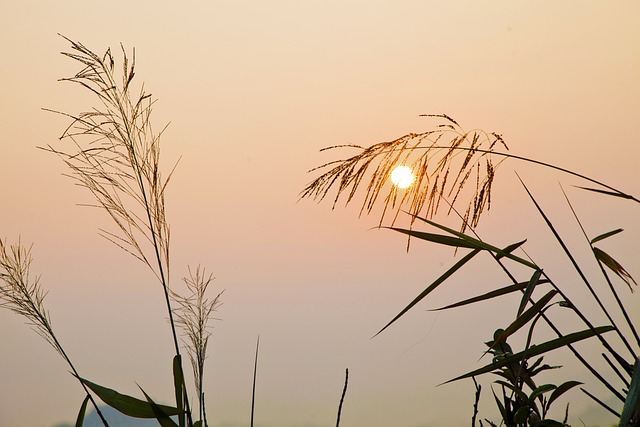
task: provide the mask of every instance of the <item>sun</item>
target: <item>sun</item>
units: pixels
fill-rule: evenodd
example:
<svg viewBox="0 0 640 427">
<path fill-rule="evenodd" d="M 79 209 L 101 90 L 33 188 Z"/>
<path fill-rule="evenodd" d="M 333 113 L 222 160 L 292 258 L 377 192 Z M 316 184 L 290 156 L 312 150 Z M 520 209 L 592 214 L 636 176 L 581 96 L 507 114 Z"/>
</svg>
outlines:
<svg viewBox="0 0 640 427">
<path fill-rule="evenodd" d="M 407 188 L 415 181 L 415 176 L 410 168 L 407 166 L 401 165 L 403 166 L 398 166 L 392 171 L 391 176 L 391 180 L 393 184 L 402 189 Z"/>
</svg>

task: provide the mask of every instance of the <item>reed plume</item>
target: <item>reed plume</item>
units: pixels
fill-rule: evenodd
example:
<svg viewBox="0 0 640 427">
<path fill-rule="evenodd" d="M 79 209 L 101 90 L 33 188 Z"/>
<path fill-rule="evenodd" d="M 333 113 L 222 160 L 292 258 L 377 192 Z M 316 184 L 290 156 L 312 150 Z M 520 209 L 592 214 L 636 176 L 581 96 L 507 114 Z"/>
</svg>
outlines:
<svg viewBox="0 0 640 427">
<path fill-rule="evenodd" d="M 412 222 L 420 213 L 429 218 L 436 214 L 443 199 L 452 198 L 448 203 L 450 212 L 469 184 L 473 187 L 471 196 L 463 209 L 462 232 L 468 225 L 475 227 L 485 209 L 490 209 L 491 191 L 496 169 L 502 159 L 495 164 L 491 156 L 497 148 L 509 149 L 500 135 L 481 131 L 464 131 L 456 121 L 446 115 L 428 115 L 442 120 L 434 129 L 421 133 L 410 133 L 394 140 L 375 144 L 367 148 L 356 145 L 340 145 L 328 147 L 322 151 L 343 148 L 355 148 L 358 153 L 346 159 L 333 161 L 310 170 L 309 173 L 330 168 L 306 186 L 300 194 L 300 198 L 310 198 L 320 201 L 326 197 L 333 186 L 338 187 L 333 203 L 334 208 L 344 193 L 346 205 L 352 201 L 359 187 L 366 187 L 360 214 L 371 212 L 379 198 L 383 198 L 380 225 L 389 211 L 394 209 L 393 222 L 403 208 L 411 214 Z M 392 170 L 399 165 L 409 166 L 415 175 L 415 181 L 406 191 L 388 183 Z"/>
<path fill-rule="evenodd" d="M 189 267 L 189 276 L 183 278 L 189 293 L 185 296 L 172 291 L 172 297 L 176 304 L 174 311 L 177 325 L 183 330 L 184 340 L 193 371 L 195 387 L 198 392 L 200 418 L 207 426 L 204 401 L 203 383 L 206 354 L 207 348 L 211 334 L 211 328 L 209 324 L 213 314 L 222 303 L 220 297 L 224 291 L 220 292 L 211 300 L 207 298 L 206 294 L 208 287 L 214 278 L 212 274 L 207 275 L 204 268 L 198 266 L 194 271 Z"/>
<path fill-rule="evenodd" d="M 30 272 L 32 260 L 31 249 L 23 246 L 19 239 L 17 243 L 9 244 L 0 238 L 0 307 L 5 308 L 18 315 L 23 316 L 34 331 L 47 341 L 68 364 L 76 378 L 80 378 L 77 370 L 60 343 L 53 330 L 50 316 L 44 305 L 44 300 L 47 294 L 40 285 L 40 275 L 32 278 Z M 96 403 L 84 384 L 80 380 L 80 383 L 100 418 L 104 426 L 109 427 Z"/>
</svg>

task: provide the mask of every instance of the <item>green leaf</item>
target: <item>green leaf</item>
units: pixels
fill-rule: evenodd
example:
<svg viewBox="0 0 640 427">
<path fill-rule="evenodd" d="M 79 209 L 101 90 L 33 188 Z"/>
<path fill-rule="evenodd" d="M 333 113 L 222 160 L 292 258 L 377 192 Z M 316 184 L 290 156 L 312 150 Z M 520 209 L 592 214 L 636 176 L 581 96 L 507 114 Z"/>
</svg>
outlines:
<svg viewBox="0 0 640 427">
<path fill-rule="evenodd" d="M 547 404 L 549 408 L 553 402 L 563 394 L 572 388 L 579 385 L 583 384 L 583 383 L 576 381 L 567 381 L 559 386 L 554 391 L 549 398 L 549 399 Z"/>
<path fill-rule="evenodd" d="M 116 391 L 96 384 L 81 378 L 77 378 L 95 393 L 104 403 L 126 415 L 137 418 L 155 418 L 155 415 L 149 403 L 148 402 L 127 395 L 121 394 Z M 167 414 L 172 416 L 181 414 L 179 409 L 169 406 L 159 405 L 162 410 Z"/>
<path fill-rule="evenodd" d="M 637 282 L 633 278 L 624 268 L 624 267 L 609 255 L 603 251 L 596 247 L 593 247 L 593 251 L 596 258 L 600 262 L 606 266 L 617 275 L 620 279 L 624 281 L 632 292 L 634 291 L 632 287 L 632 283 L 637 286 Z"/>
<path fill-rule="evenodd" d="M 522 298 L 517 312 L 518 317 L 523 311 L 533 292 L 535 287 L 539 282 L 542 272 L 543 271 L 539 269 L 534 272 L 531 278 L 524 293 Z"/>
<path fill-rule="evenodd" d="M 184 402 L 183 398 L 184 394 L 184 379 L 181 360 L 181 355 L 176 355 L 173 360 L 173 372 L 175 395 L 176 401 L 176 405 L 178 409 L 181 413 L 178 418 L 180 427 L 184 427 L 185 425 Z"/>
<path fill-rule="evenodd" d="M 528 400 L 528 396 L 521 389 L 506 381 L 501 380 L 497 380 L 493 382 L 500 385 L 501 385 L 507 388 L 516 394 L 522 401 L 526 401 Z"/>
<path fill-rule="evenodd" d="M 90 398 L 90 394 L 87 394 L 87 395 L 83 401 L 75 424 L 75 427 L 81 427 L 83 426 L 86 409 L 88 403 Z"/>
<path fill-rule="evenodd" d="M 503 420 L 508 420 L 507 415 L 505 407 L 502 402 L 501 402 L 493 389 L 493 387 L 491 387 L 492 392 L 497 405 Z"/>
<path fill-rule="evenodd" d="M 567 424 L 554 420 L 547 419 L 543 420 L 535 421 L 531 424 L 531 427 L 565 427 L 566 425 Z"/>
<path fill-rule="evenodd" d="M 562 337 L 537 345 L 533 345 L 528 349 L 508 357 L 503 358 L 483 367 L 447 381 L 441 385 L 490 372 L 508 365 L 512 363 L 519 362 L 526 358 L 533 357 L 574 343 L 615 329 L 611 326 L 602 326 L 566 335 Z"/>
<path fill-rule="evenodd" d="M 531 409 L 529 406 L 526 405 L 519 408 L 514 415 L 514 422 L 518 424 L 523 424 L 528 420 Z"/>
<path fill-rule="evenodd" d="M 160 406 L 153 401 L 144 390 L 140 386 L 140 389 L 144 395 L 153 412 L 154 416 L 158 421 L 161 427 L 179 427 L 163 410 Z"/>
<path fill-rule="evenodd" d="M 423 291 L 410 303 L 384 327 L 379 332 L 374 335 L 374 337 L 378 335 L 402 316 L 409 310 L 436 288 L 476 255 L 480 252 L 480 249 L 475 249 L 469 253 L 448 270 Z"/>
<path fill-rule="evenodd" d="M 602 234 L 592 239 L 591 239 L 590 243 L 593 244 L 597 242 L 612 236 L 619 233 L 623 231 L 622 227 L 617 229 L 603 234 Z"/>
<path fill-rule="evenodd" d="M 539 386 L 534 390 L 533 391 L 529 397 L 530 402 L 533 402 L 536 397 L 543 394 L 557 389 L 557 386 L 553 384 L 544 384 Z"/>
<path fill-rule="evenodd" d="M 193 427 L 203 427 L 203 422 L 204 421 L 200 420 L 194 423 Z"/>
<path fill-rule="evenodd" d="M 554 290 L 551 290 L 546 294 L 530 308 L 523 313 L 503 331 L 497 339 L 495 339 L 490 348 L 494 348 L 498 344 L 502 342 L 507 338 L 516 332 L 525 325 L 539 313 L 558 292 Z"/>
<path fill-rule="evenodd" d="M 487 300 L 504 295 L 514 292 L 522 290 L 527 286 L 529 282 L 521 282 L 516 284 L 497 289 L 481 295 L 443 307 L 429 310 L 432 311 L 436 311 L 459 307 L 470 304 Z M 538 282 L 538 284 L 549 283 L 548 280 L 543 279 Z"/>
</svg>

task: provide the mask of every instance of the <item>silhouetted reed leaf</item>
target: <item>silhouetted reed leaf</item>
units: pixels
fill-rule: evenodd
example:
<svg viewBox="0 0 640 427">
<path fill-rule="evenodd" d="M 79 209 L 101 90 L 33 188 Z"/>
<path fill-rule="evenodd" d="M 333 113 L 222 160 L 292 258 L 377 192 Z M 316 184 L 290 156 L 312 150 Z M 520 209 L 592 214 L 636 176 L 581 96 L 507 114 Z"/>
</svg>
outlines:
<svg viewBox="0 0 640 427">
<path fill-rule="evenodd" d="M 447 232 L 468 242 L 468 243 L 476 245 L 476 247 L 495 253 L 498 257 L 505 257 L 528 267 L 535 269 L 539 269 L 534 263 L 516 256 L 511 253 L 492 245 L 491 245 L 460 232 L 422 217 L 416 217 L 416 218 L 433 226 Z M 511 244 L 504 249 L 507 249 L 512 247 L 516 244 Z"/>
<path fill-rule="evenodd" d="M 635 292 L 631 285 L 633 284 L 637 286 L 637 283 L 633 277 L 627 272 L 625 268 L 609 255 L 597 247 L 593 247 L 594 254 L 598 260 L 600 262 L 609 268 L 613 272 L 622 280 L 624 281 L 632 292 Z"/>
<path fill-rule="evenodd" d="M 83 427 L 84 419 L 86 411 L 86 408 L 89 401 L 90 397 L 88 394 L 83 401 L 78 416 L 76 420 L 75 427 Z"/>
<path fill-rule="evenodd" d="M 437 311 L 459 307 L 470 304 L 487 300 L 512 293 L 514 292 L 521 291 L 527 286 L 529 282 L 521 282 L 516 284 L 500 288 L 478 296 L 474 297 L 443 307 L 429 310 L 430 311 Z M 539 281 L 539 284 L 549 283 L 549 281 L 545 279 Z"/>
<path fill-rule="evenodd" d="M 500 343 L 505 341 L 508 337 L 512 335 L 525 325 L 537 315 L 541 313 L 544 308 L 557 293 L 555 290 L 551 290 L 546 294 L 530 308 L 524 312 L 518 315 L 518 317 L 499 335 L 489 347 L 493 348 Z"/>
<path fill-rule="evenodd" d="M 626 199 L 631 199 L 635 200 L 636 199 L 632 196 L 618 191 L 609 191 L 598 189 L 587 187 L 577 186 L 578 188 L 598 193 Z"/>
<path fill-rule="evenodd" d="M 94 392 L 104 403 L 124 414 L 136 418 L 156 418 L 155 414 L 151 406 L 148 401 L 144 401 L 127 395 L 122 394 L 114 390 L 99 385 L 82 378 L 79 378 L 81 382 Z M 180 410 L 177 408 L 163 405 L 159 405 L 163 412 L 171 416 L 180 414 Z"/>
<path fill-rule="evenodd" d="M 179 420 L 180 427 L 184 427 L 185 420 L 184 407 L 184 386 L 185 386 L 183 373 L 181 359 L 181 355 L 176 355 L 173 359 L 173 369 L 174 385 L 176 401 L 176 405 L 179 411 L 180 411 Z"/>
<path fill-rule="evenodd" d="M 597 242 L 617 234 L 623 231 L 622 227 L 617 229 L 606 233 L 602 234 L 592 239 L 591 239 L 590 243 L 593 244 Z"/>
<path fill-rule="evenodd" d="M 167 414 L 160 405 L 156 404 L 140 386 L 140 389 L 144 395 L 147 400 L 148 404 L 153 412 L 154 416 L 158 421 L 161 427 L 179 427 Z"/>
<path fill-rule="evenodd" d="M 428 311 L 433 311 L 446 310 L 450 308 L 462 307 L 462 306 L 488 300 L 494 298 L 509 294 L 515 292 L 523 290 L 530 282 L 521 282 L 514 285 L 506 286 L 481 295 L 448 305 L 444 307 L 435 308 Z M 550 282 L 545 279 L 546 280 L 540 280 L 539 284 L 548 283 Z"/>
<path fill-rule="evenodd" d="M 526 350 L 504 358 L 478 369 L 452 379 L 441 384 L 445 384 L 467 378 L 476 376 L 490 372 L 516 362 L 520 362 L 524 359 L 543 354 L 556 349 L 567 346 L 582 340 L 613 330 L 613 326 L 601 326 L 566 335 L 560 338 L 554 339 L 538 345 L 533 345 Z"/>
<path fill-rule="evenodd" d="M 576 381 L 567 381 L 556 388 L 550 396 L 547 405 L 550 406 L 557 399 L 566 392 L 576 386 L 583 384 L 582 382 Z"/>
<path fill-rule="evenodd" d="M 538 284 L 543 270 L 536 270 L 533 274 L 529 282 L 521 300 L 517 313 L 517 317 L 522 313 L 534 290 L 536 285 Z"/>
<path fill-rule="evenodd" d="M 516 249 L 518 248 L 527 241 L 526 239 L 519 242 L 509 245 L 503 249 L 504 254 L 505 253 L 511 253 Z M 498 260 L 504 257 L 504 255 L 496 255 L 496 259 Z"/>
<path fill-rule="evenodd" d="M 422 292 L 410 303 L 384 327 L 379 332 L 374 335 L 374 337 L 378 335 L 396 321 L 421 300 L 446 280 L 453 274 L 480 252 L 480 249 L 475 249 L 464 257 L 437 279 L 428 287 Z"/>
<path fill-rule="evenodd" d="M 524 401 L 527 401 L 528 397 L 519 387 L 517 387 L 511 383 L 503 380 L 497 380 L 493 383 L 501 385 L 505 387 L 514 393 L 521 399 Z"/>
<path fill-rule="evenodd" d="M 390 229 L 410 236 L 418 239 L 428 241 L 439 244 L 448 246 L 469 248 L 472 249 L 482 249 L 471 243 L 462 239 L 455 237 L 437 234 L 422 232 L 414 230 L 397 228 L 393 227 L 385 227 Z"/>
</svg>

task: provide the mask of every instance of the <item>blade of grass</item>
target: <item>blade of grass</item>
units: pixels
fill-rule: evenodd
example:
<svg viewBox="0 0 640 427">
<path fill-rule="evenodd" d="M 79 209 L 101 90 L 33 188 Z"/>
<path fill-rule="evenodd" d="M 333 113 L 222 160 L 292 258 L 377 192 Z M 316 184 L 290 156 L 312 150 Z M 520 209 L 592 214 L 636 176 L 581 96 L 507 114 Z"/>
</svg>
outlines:
<svg viewBox="0 0 640 427">
<path fill-rule="evenodd" d="M 157 420 L 161 427 L 179 427 L 163 410 L 160 405 L 156 404 L 142 388 L 140 388 L 153 412 L 154 416 Z"/>
<path fill-rule="evenodd" d="M 259 342 L 259 335 L 257 339 L 255 356 L 253 377 L 252 390 L 251 412 L 250 427 L 254 427 L 254 420 L 255 398 L 256 385 L 257 369 L 258 362 Z"/>
<path fill-rule="evenodd" d="M 538 345 L 532 345 L 528 350 L 517 353 L 494 362 L 475 370 L 442 383 L 441 385 L 467 378 L 484 374 L 516 362 L 520 362 L 524 358 L 530 358 L 574 343 L 613 330 L 613 326 L 603 326 L 589 329 L 565 335 L 561 338 L 554 339 Z"/>
<path fill-rule="evenodd" d="M 534 272 L 523 294 L 517 313 L 516 317 L 519 317 L 522 313 L 536 286 L 539 282 L 542 272 L 543 271 L 539 269 Z"/>
<path fill-rule="evenodd" d="M 520 177 L 516 174 L 539 213 L 569 259 L 572 265 L 584 283 L 596 300 L 599 300 L 587 278 L 580 267 L 572 254 L 548 217 L 544 212 L 528 188 Z M 598 339 L 601 343 L 617 360 L 622 358 L 601 335 L 597 335 Z M 574 311 L 578 316 L 589 328 L 593 328 L 593 326 L 586 316 L 572 303 L 571 305 Z M 551 280 L 552 285 L 566 301 L 571 301 L 570 300 Z M 548 278 L 548 277 L 545 273 L 545 277 Z"/>
<path fill-rule="evenodd" d="M 530 282 L 521 282 L 513 285 L 508 286 L 500 288 L 478 296 L 474 297 L 452 304 L 442 307 L 434 309 L 430 309 L 429 311 L 438 311 L 453 308 L 460 307 L 466 305 L 491 299 L 497 297 L 505 295 L 518 291 L 520 291 L 527 287 Z M 539 281 L 539 284 L 550 283 L 544 279 Z"/>
<path fill-rule="evenodd" d="M 144 401 L 130 396 L 119 393 L 115 390 L 104 387 L 81 378 L 78 379 L 95 393 L 104 403 L 124 414 L 136 418 L 155 418 L 155 414 L 148 401 Z M 160 405 L 163 412 L 169 415 L 179 415 L 180 411 L 176 408 L 168 406 Z"/>
<path fill-rule="evenodd" d="M 396 321 L 420 301 L 452 275 L 469 261 L 476 255 L 480 253 L 480 249 L 475 249 L 464 257 L 437 279 L 428 287 L 423 291 L 410 303 L 397 315 L 378 332 L 371 338 L 373 338 L 378 335 Z"/>
<path fill-rule="evenodd" d="M 527 310 L 516 318 L 494 341 L 490 346 L 489 349 L 491 349 L 505 340 L 524 326 L 537 315 L 542 312 L 544 308 L 558 292 L 554 290 L 551 290 Z"/>
<path fill-rule="evenodd" d="M 83 427 L 84 419 L 86 411 L 86 408 L 89 401 L 89 395 L 87 395 L 83 401 L 78 416 L 76 420 L 75 427 Z"/>
<path fill-rule="evenodd" d="M 415 218 L 420 220 L 460 238 L 485 250 L 492 252 L 501 257 L 505 257 L 531 268 L 535 270 L 540 269 L 535 264 L 522 258 L 516 256 L 511 253 L 492 245 L 491 245 L 445 226 L 421 217 L 415 216 Z M 508 248 L 514 245 L 509 245 Z"/>
</svg>

